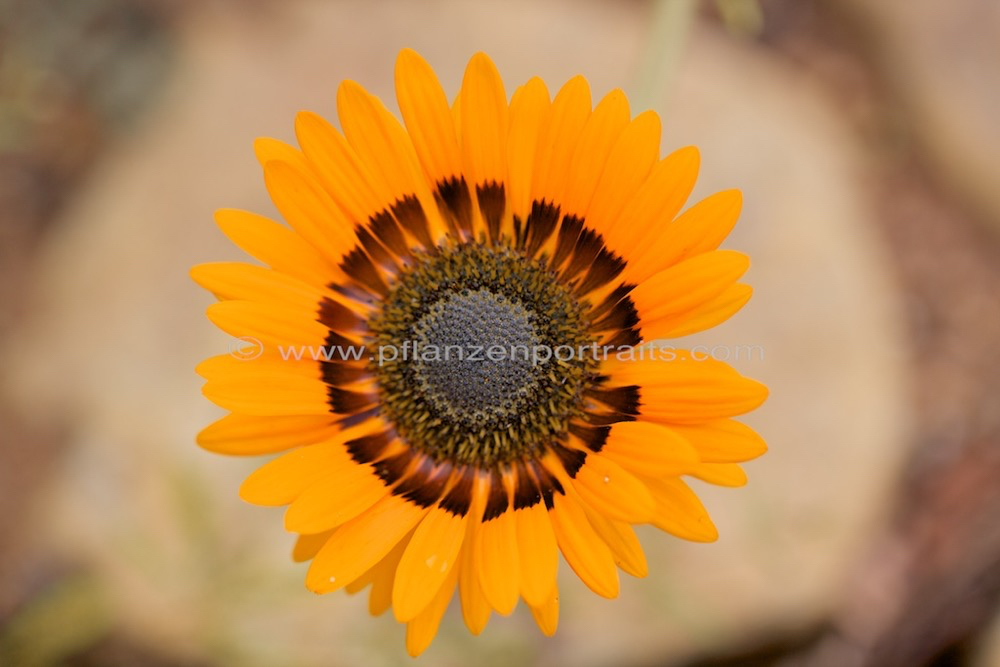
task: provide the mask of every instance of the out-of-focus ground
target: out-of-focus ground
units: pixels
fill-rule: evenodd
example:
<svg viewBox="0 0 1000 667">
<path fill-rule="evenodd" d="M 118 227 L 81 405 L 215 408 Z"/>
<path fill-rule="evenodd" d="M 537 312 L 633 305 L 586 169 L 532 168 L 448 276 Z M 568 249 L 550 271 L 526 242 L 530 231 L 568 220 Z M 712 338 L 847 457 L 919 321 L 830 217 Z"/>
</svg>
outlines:
<svg viewBox="0 0 1000 667">
<path fill-rule="evenodd" d="M 482 637 L 470 638 L 453 608 L 423 662 L 433 664 L 650 665 L 976 665 L 1000 665 L 1000 202 L 1000 83 L 1000 5 L 984 0 L 943 3 L 863 0 L 733 0 L 702 4 L 691 31 L 673 30 L 685 3 L 599 0 L 538 2 L 170 2 L 166 0 L 0 1 L 0 597 L 0 665 L 407 665 L 400 628 L 389 618 L 367 618 L 364 599 L 307 594 L 277 513 L 241 504 L 236 485 L 256 464 L 199 452 L 192 436 L 218 412 L 201 398 L 192 365 L 228 343 L 201 315 L 209 300 L 185 276 L 195 262 L 239 257 L 210 222 L 215 207 L 271 211 L 250 144 L 258 134 L 290 139 L 293 114 L 306 107 L 332 117 L 335 85 L 354 77 L 392 103 L 392 61 L 403 45 L 421 50 L 454 93 L 469 54 L 482 49 L 493 55 L 510 89 L 537 73 L 554 88 L 574 73 L 586 74 L 597 97 L 616 85 L 664 116 L 664 151 L 694 142 L 703 150 L 698 196 L 729 186 L 745 190 L 745 215 L 728 245 L 750 252 L 755 298 L 733 321 L 685 344 L 723 345 L 742 357 L 732 363 L 772 387 L 768 405 L 747 419 L 767 437 L 772 451 L 748 467 L 750 486 L 736 491 L 698 487 L 723 534 L 715 545 L 692 545 L 649 530 L 642 533 L 652 572 L 647 580 L 624 580 L 620 599 L 605 602 L 564 576 L 561 629 L 553 640 L 541 637 L 524 611 L 492 621 Z"/>
</svg>

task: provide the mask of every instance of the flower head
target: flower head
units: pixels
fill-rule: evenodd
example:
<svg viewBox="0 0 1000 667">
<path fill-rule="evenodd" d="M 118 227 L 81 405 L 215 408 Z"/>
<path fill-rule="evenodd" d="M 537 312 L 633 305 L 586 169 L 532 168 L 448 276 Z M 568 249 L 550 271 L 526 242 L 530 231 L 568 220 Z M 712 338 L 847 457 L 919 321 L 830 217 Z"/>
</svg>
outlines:
<svg viewBox="0 0 1000 667">
<path fill-rule="evenodd" d="M 641 347 L 642 342 L 694 333 L 722 322 L 745 304 L 752 290 L 737 281 L 749 266 L 744 254 L 717 248 L 736 222 L 741 201 L 738 191 L 718 192 L 680 213 L 695 183 L 698 150 L 686 147 L 659 159 L 660 123 L 652 111 L 632 118 L 625 95 L 616 89 L 593 107 L 586 79 L 574 77 L 551 99 L 543 81 L 533 78 L 508 97 L 494 64 L 482 53 L 470 59 L 458 98 L 450 104 L 430 67 L 414 51 L 403 50 L 396 64 L 396 90 L 404 125 L 355 82 L 343 82 L 337 96 L 340 131 L 314 113 L 301 112 L 294 123 L 300 149 L 266 138 L 256 143 L 268 191 L 289 227 L 244 211 L 222 210 L 216 217 L 224 233 L 265 266 L 236 263 L 206 264 L 193 269 L 194 278 L 221 299 L 207 313 L 222 330 L 254 341 L 251 352 L 208 359 L 199 366 L 207 397 L 232 413 L 202 431 L 198 443 L 215 452 L 244 455 L 281 454 L 246 479 L 240 495 L 254 504 L 287 506 L 285 528 L 299 534 L 293 558 L 310 561 L 306 585 L 315 592 L 370 590 L 371 613 L 392 612 L 407 628 L 407 649 L 416 656 L 428 646 L 457 588 L 466 625 L 480 633 L 493 610 L 508 615 L 522 598 L 546 635 L 557 629 L 559 554 L 594 593 L 613 598 L 618 592 L 618 569 L 641 578 L 648 568 L 631 524 L 649 523 L 687 540 L 712 541 L 717 531 L 683 476 L 736 487 L 747 480 L 738 464 L 766 450 L 755 432 L 730 418 L 759 406 L 767 390 L 726 365 L 678 350 Z"/>
</svg>

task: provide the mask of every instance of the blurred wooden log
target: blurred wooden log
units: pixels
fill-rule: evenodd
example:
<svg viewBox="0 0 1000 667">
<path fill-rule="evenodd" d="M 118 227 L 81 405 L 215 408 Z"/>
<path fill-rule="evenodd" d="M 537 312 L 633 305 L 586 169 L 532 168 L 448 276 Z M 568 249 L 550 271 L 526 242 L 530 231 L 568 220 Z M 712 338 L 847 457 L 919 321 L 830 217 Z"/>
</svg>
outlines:
<svg viewBox="0 0 1000 667">
<path fill-rule="evenodd" d="M 765 3 L 765 9 L 778 15 L 765 39 L 820 75 L 843 100 L 860 131 L 876 139 L 871 145 L 873 163 L 872 196 L 879 202 L 881 228 L 906 298 L 910 332 L 914 347 L 912 396 L 918 417 L 912 428 L 917 446 L 906 477 L 901 481 L 894 517 L 883 536 L 871 545 L 846 581 L 841 604 L 825 626 L 785 636 L 769 637 L 735 652 L 689 663 L 701 667 L 732 665 L 787 665 L 814 667 L 907 667 L 972 664 L 974 649 L 1000 608 L 1000 281 L 1000 242 L 981 225 L 973 206 L 944 192 L 948 182 L 922 166 L 912 144 L 896 142 L 902 111 L 886 95 L 892 84 L 878 77 L 892 76 L 891 70 L 877 70 L 865 55 L 863 27 L 844 25 L 822 10 L 822 2 L 793 3 L 776 0 Z"/>
</svg>

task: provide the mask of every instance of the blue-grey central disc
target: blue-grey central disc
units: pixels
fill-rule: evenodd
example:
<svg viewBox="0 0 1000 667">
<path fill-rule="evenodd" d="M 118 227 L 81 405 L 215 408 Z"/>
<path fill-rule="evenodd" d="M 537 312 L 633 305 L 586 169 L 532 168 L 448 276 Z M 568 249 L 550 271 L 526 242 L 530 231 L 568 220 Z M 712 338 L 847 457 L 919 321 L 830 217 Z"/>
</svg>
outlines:
<svg viewBox="0 0 1000 667">
<path fill-rule="evenodd" d="M 454 293 L 434 303 L 414 325 L 414 377 L 421 392 L 440 411 L 464 423 L 477 424 L 504 421 L 517 414 L 534 397 L 540 365 L 532 364 L 533 349 L 540 341 L 534 322 L 535 315 L 520 303 L 484 289 Z"/>
</svg>

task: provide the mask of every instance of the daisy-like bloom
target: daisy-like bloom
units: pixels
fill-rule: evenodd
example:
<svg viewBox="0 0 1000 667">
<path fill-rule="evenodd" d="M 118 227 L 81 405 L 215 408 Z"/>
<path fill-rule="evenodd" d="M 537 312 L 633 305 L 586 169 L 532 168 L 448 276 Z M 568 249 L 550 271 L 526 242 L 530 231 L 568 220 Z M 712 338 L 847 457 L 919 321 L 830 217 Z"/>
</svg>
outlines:
<svg viewBox="0 0 1000 667">
<path fill-rule="evenodd" d="M 370 589 L 370 611 L 378 615 L 389 609 L 405 624 L 407 651 L 416 656 L 428 646 L 456 589 L 467 628 L 481 633 L 491 613 L 510 614 L 522 598 L 545 634 L 556 631 L 559 602 L 556 580 L 560 554 L 588 588 L 610 599 L 619 591 L 618 570 L 642 578 L 648 567 L 632 525 L 649 523 L 686 540 L 715 541 L 718 532 L 683 476 L 732 487 L 747 481 L 739 464 L 765 452 L 763 440 L 733 417 L 759 406 L 767 389 L 723 364 L 678 350 L 651 352 L 639 343 L 701 331 L 727 319 L 750 299 L 751 287 L 737 282 L 749 265 L 746 255 L 717 248 L 736 222 L 742 199 L 737 191 L 719 192 L 681 211 L 693 187 L 700 159 L 696 148 L 683 148 L 660 160 L 660 121 L 653 111 L 632 117 L 624 93 L 615 89 L 594 106 L 585 78 L 572 78 L 553 97 L 537 77 L 508 96 L 494 64 L 482 53 L 470 59 L 458 97 L 450 104 L 428 63 L 405 49 L 396 63 L 396 90 L 403 123 L 354 81 L 341 83 L 337 95 L 340 131 L 315 113 L 301 112 L 294 121 L 299 148 L 267 138 L 255 143 L 267 188 L 288 227 L 253 213 L 223 209 L 216 218 L 225 235 L 264 265 L 221 263 L 197 266 L 192 275 L 219 299 L 207 314 L 224 332 L 253 341 L 238 354 L 213 357 L 200 365 L 206 397 L 232 413 L 202 431 L 198 442 L 210 451 L 241 455 L 280 454 L 246 479 L 240 495 L 252 504 L 286 506 L 285 528 L 298 534 L 293 559 L 310 562 L 305 584 L 316 593 Z"/>
</svg>

